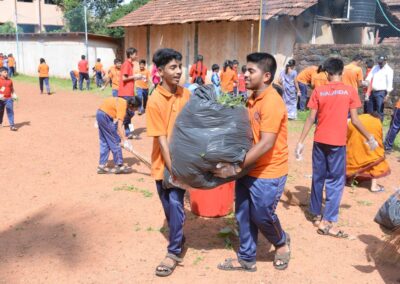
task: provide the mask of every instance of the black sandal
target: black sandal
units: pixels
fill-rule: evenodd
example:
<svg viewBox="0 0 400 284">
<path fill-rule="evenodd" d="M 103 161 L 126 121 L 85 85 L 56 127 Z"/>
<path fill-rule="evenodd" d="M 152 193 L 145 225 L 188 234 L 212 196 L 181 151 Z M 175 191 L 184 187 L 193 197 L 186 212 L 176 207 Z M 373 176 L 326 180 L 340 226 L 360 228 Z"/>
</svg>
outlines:
<svg viewBox="0 0 400 284">
<path fill-rule="evenodd" d="M 274 259 L 273 266 L 274 264 L 275 269 L 279 270 L 283 270 L 287 269 L 288 266 L 290 261 L 291 255 L 291 241 L 290 236 L 287 232 L 286 234 L 286 240 L 285 245 L 287 245 L 289 249 L 289 251 L 285 253 L 280 254 L 276 253 Z M 280 262 L 279 264 L 277 263 Z"/>
<path fill-rule="evenodd" d="M 345 231 L 340 230 L 335 234 L 331 233 L 330 231 L 332 228 L 332 226 L 328 226 L 322 229 L 320 227 L 317 231 L 318 234 L 327 236 L 331 236 L 337 238 L 347 239 L 350 236 L 344 232 Z"/>
<path fill-rule="evenodd" d="M 165 262 L 161 262 L 157 267 L 155 273 L 157 276 L 162 277 L 166 277 L 172 274 L 175 269 L 179 263 L 180 263 L 184 260 L 173 254 L 169 253 L 166 256 L 166 258 L 173 260 L 173 265 L 167 264 Z"/>
<path fill-rule="evenodd" d="M 253 272 L 257 271 L 256 262 L 249 262 L 239 259 L 235 259 L 229 258 L 224 260 L 224 262 L 219 264 L 218 267 L 218 269 L 226 271 L 242 271 Z M 241 266 L 234 266 L 232 262 L 236 260 L 240 265 Z"/>
</svg>

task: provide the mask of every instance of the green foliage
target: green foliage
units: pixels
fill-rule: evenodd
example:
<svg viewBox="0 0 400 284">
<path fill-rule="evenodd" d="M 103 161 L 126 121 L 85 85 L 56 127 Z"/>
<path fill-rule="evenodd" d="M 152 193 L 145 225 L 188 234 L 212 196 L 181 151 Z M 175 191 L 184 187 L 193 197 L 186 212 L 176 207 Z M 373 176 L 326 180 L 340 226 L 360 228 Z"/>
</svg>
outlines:
<svg viewBox="0 0 400 284">
<path fill-rule="evenodd" d="M 0 34 L 15 34 L 16 30 L 14 24 L 11 22 L 5 22 L 4 24 L 0 25 Z"/>
<path fill-rule="evenodd" d="M 145 4 L 150 0 L 134 0 L 125 5 L 121 5 L 122 0 L 87 0 L 88 14 L 88 31 L 91 33 L 100 34 L 109 36 L 119 38 L 124 36 L 124 28 L 108 28 L 109 25 Z M 75 0 L 56 0 L 56 4 L 60 6 L 64 13 L 64 17 L 66 21 L 67 29 L 72 32 L 84 32 L 85 28 L 84 23 L 84 5 L 83 1 Z"/>
<path fill-rule="evenodd" d="M 245 106 L 245 102 L 241 96 L 233 96 L 229 94 L 225 93 L 224 93 L 220 95 L 217 100 L 218 103 L 224 106 L 231 107 L 243 107 Z"/>
</svg>

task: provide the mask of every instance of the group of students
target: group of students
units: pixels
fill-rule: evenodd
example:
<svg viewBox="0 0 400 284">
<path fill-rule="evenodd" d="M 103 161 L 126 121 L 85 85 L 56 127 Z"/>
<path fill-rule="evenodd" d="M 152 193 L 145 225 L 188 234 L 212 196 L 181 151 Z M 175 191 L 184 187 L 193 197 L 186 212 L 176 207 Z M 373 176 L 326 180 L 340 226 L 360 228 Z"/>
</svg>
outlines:
<svg viewBox="0 0 400 284">
<path fill-rule="evenodd" d="M 16 62 L 14 56 L 13 58 L 13 54 L 6 54 L 0 53 L 0 67 L 3 67 L 7 69 L 8 73 L 8 75 L 10 78 L 14 76 L 16 71 Z"/>
<path fill-rule="evenodd" d="M 245 157 L 244 162 L 237 164 L 222 163 L 212 172 L 217 177 L 226 178 L 236 175 L 246 169 L 248 173 L 236 181 L 236 218 L 238 223 L 240 244 L 236 259 L 229 258 L 218 265 L 219 269 L 229 271 L 256 271 L 256 258 L 258 231 L 260 231 L 276 249 L 273 264 L 276 269 L 283 270 L 288 267 L 291 254 L 290 236 L 283 228 L 275 211 L 285 186 L 289 169 L 288 160 L 288 111 L 283 98 L 273 85 L 277 66 L 275 58 L 267 53 L 252 53 L 247 56 L 247 63 L 244 71 L 246 94 L 248 90 L 247 105 L 254 144 Z M 362 106 L 356 89 L 344 83 L 342 79 L 346 69 L 340 58 L 329 58 L 322 65 L 327 83 L 315 87 L 308 103 L 311 112 L 306 122 L 295 152 L 297 160 L 301 160 L 304 150 L 304 141 L 313 124 L 316 123 L 312 156 L 313 166 L 310 212 L 312 221 L 317 228 L 317 234 L 339 238 L 347 238 L 348 234 L 336 228 L 341 200 L 346 180 L 346 152 L 348 121 L 350 115 L 352 131 L 359 134 L 366 151 L 373 153 L 379 146 L 376 132 L 369 131 L 368 121 L 360 121 L 356 110 Z M 162 277 L 171 275 L 179 263 L 183 262 L 181 255 L 186 240 L 183 228 L 185 218 L 184 207 L 185 190 L 181 188 L 184 183 L 173 177 L 174 188 L 163 187 L 164 170 L 171 172 L 171 161 L 169 145 L 176 118 L 189 99 L 191 92 L 179 85 L 182 74 L 182 55 L 176 50 L 165 48 L 157 51 L 153 56 L 153 61 L 161 80 L 149 98 L 146 115 L 147 133 L 153 140 L 151 175 L 155 180 L 157 190 L 169 228 L 169 241 L 166 258 L 155 268 L 156 275 Z M 99 169 L 103 169 L 106 156 L 111 149 L 117 164 L 122 162 L 120 155 L 120 139 L 125 147 L 132 147 L 124 135 L 122 125 L 128 111 L 133 111 L 140 106 L 139 100 L 128 99 L 127 103 L 120 99 L 107 98 L 98 111 L 98 118 L 101 147 L 101 156 Z M 192 83 L 203 83 L 196 77 L 205 75 L 204 65 L 198 59 L 193 74 L 191 71 Z M 234 77 L 234 70 L 228 62 L 222 74 Z M 322 210 L 324 185 L 326 190 L 325 209 Z M 117 120 L 117 126 L 113 124 Z"/>
</svg>

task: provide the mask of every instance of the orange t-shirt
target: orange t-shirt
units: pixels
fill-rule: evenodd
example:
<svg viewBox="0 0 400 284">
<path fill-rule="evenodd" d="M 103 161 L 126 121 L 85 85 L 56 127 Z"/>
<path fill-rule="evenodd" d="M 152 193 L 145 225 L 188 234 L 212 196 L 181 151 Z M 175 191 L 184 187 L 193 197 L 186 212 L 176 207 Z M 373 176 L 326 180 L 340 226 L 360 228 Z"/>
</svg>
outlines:
<svg viewBox="0 0 400 284">
<path fill-rule="evenodd" d="M 320 86 L 321 86 L 325 85 L 329 83 L 328 78 L 326 72 L 319 72 L 321 73 L 316 73 L 312 74 L 311 85 L 314 89 Z"/>
<path fill-rule="evenodd" d="M 3 67 L 3 57 L 0 57 L 0 67 Z"/>
<path fill-rule="evenodd" d="M 163 180 L 165 164 L 161 153 L 161 149 L 157 137 L 162 136 L 167 136 L 168 142 L 172 134 L 175 122 L 177 117 L 189 99 L 190 91 L 179 86 L 175 94 L 172 94 L 165 89 L 159 84 L 149 99 L 146 112 L 147 135 L 153 138 L 152 160 L 151 173 L 155 180 Z"/>
<path fill-rule="evenodd" d="M 191 80 L 192 85 L 195 81 L 195 79 L 201 75 L 202 78 L 204 83 L 205 83 L 207 72 L 207 67 L 200 61 L 192 65 L 189 74 L 189 75 L 192 79 Z"/>
<path fill-rule="evenodd" d="M 284 176 L 288 174 L 288 153 L 287 134 L 288 136 L 287 125 L 288 117 L 286 107 L 284 101 L 271 84 L 267 89 L 256 98 L 250 97 L 248 101 L 248 108 L 254 143 L 255 144 L 259 143 L 261 136 L 261 132 L 269 133 L 273 133 L 277 135 L 276 141 L 273 147 L 259 159 L 251 170 L 248 175 L 253 177 L 266 179 L 277 178 Z"/>
<path fill-rule="evenodd" d="M 318 67 L 316 66 L 309 66 L 300 72 L 297 77 L 297 81 L 298 81 L 306 85 L 311 85 L 312 77 L 312 75 L 316 73 L 318 69 Z"/>
<path fill-rule="evenodd" d="M 221 82 L 221 88 L 222 92 L 226 93 L 230 93 L 234 91 L 234 84 L 235 80 L 236 82 L 238 81 L 238 77 L 236 72 L 229 67 L 227 67 L 226 71 L 223 71 L 220 76 Z"/>
<path fill-rule="evenodd" d="M 114 66 L 112 67 L 111 67 L 108 73 L 112 84 L 112 89 L 115 90 L 119 90 L 120 74 L 120 69 L 118 69 Z"/>
<path fill-rule="evenodd" d="M 39 77 L 42 78 L 48 78 L 49 76 L 49 66 L 45 63 L 43 63 L 39 65 L 38 69 Z"/>
<path fill-rule="evenodd" d="M 96 64 L 95 62 L 94 70 L 97 72 L 101 72 L 103 69 L 103 64 L 99 62 L 97 62 Z"/>
<path fill-rule="evenodd" d="M 359 87 L 359 82 L 363 80 L 363 73 L 362 68 L 358 66 L 351 63 L 344 67 L 344 69 L 342 77 L 342 82 L 346 85 L 347 85 L 354 87 L 357 91 Z"/>
<path fill-rule="evenodd" d="M 397 106 L 395 107 L 400 109 L 400 100 L 399 100 L 396 105 Z"/>
<path fill-rule="evenodd" d="M 361 107 L 361 102 L 355 89 L 351 86 L 345 85 L 341 82 L 331 82 L 326 85 L 318 87 L 312 93 L 308 106 L 311 109 L 317 110 L 318 125 L 317 124 L 314 136 L 314 141 L 320 143 L 336 146 L 346 146 L 347 130 L 348 129 L 347 120 L 350 109 L 353 109 Z"/>
<path fill-rule="evenodd" d="M 135 81 L 135 84 L 137 88 L 144 89 L 149 89 L 149 82 L 150 74 L 148 70 L 146 69 L 143 70 L 138 73 L 146 77 L 146 79 L 144 80 L 139 80 Z"/>
<path fill-rule="evenodd" d="M 8 63 L 9 67 L 15 67 L 15 61 L 14 57 L 8 57 Z"/>
<path fill-rule="evenodd" d="M 79 71 L 75 70 L 73 71 L 76 79 L 79 79 Z"/>
<path fill-rule="evenodd" d="M 80 62 L 79 60 L 78 67 L 78 71 L 81 73 L 88 73 L 89 69 L 88 62 L 87 60 L 81 60 Z"/>
<path fill-rule="evenodd" d="M 99 109 L 104 112 L 111 117 L 111 118 L 116 119 L 123 121 L 125 117 L 127 109 L 127 102 L 125 99 L 121 98 L 109 97 L 104 100 L 101 105 Z"/>
</svg>

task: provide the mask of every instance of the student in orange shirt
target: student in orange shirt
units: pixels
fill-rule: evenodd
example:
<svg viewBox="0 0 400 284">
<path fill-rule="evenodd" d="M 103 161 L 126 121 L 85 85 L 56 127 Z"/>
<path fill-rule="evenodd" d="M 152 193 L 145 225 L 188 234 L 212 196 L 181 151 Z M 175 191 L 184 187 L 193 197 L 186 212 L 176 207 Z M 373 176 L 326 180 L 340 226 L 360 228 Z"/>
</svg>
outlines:
<svg viewBox="0 0 400 284">
<path fill-rule="evenodd" d="M 233 95 L 234 93 L 234 85 L 238 80 L 237 74 L 232 70 L 232 65 L 233 67 L 232 61 L 228 60 L 227 59 L 224 63 L 223 70 L 221 73 L 220 77 L 221 81 L 221 89 L 222 93 L 227 93 Z"/>
<path fill-rule="evenodd" d="M 118 91 L 119 87 L 120 75 L 121 67 L 122 63 L 120 59 L 115 59 L 114 62 L 114 66 L 111 67 L 108 72 L 108 77 L 105 82 L 103 87 L 100 89 L 104 90 L 109 83 L 111 83 L 112 89 L 112 96 L 114 97 L 118 97 Z"/>
<path fill-rule="evenodd" d="M 185 190 L 177 187 L 169 189 L 163 187 L 164 169 L 168 170 L 171 174 L 171 160 L 169 150 L 169 144 L 176 118 L 189 99 L 190 92 L 178 85 L 182 74 L 182 55 L 178 52 L 171 49 L 165 48 L 157 51 L 153 57 L 153 62 L 157 67 L 162 80 L 153 92 L 149 99 L 147 107 L 147 130 L 148 136 L 153 137 L 152 164 L 151 173 L 156 182 L 157 189 L 164 211 L 169 228 L 169 239 L 168 252 L 165 258 L 155 270 L 156 275 L 161 277 L 171 275 L 178 264 L 183 261 L 180 257 L 185 239 L 183 231 L 183 226 L 185 217 L 184 204 L 184 200 Z"/>
<path fill-rule="evenodd" d="M 197 85 L 201 85 L 205 84 L 206 77 L 207 73 L 207 67 L 204 65 L 203 60 L 203 56 L 198 54 L 196 63 L 192 65 L 190 70 L 189 75 L 191 78 L 191 82 L 192 84 L 196 83 Z"/>
<path fill-rule="evenodd" d="M 299 100 L 298 107 L 299 111 L 305 111 L 306 109 L 306 105 L 308 97 L 308 88 L 311 87 L 312 75 L 316 73 L 318 69 L 318 66 L 309 66 L 301 71 L 298 75 L 297 77 L 297 81 L 301 92 L 301 95 Z"/>
<path fill-rule="evenodd" d="M 3 67 L 3 53 L 0 53 L 0 67 Z"/>
<path fill-rule="evenodd" d="M 147 104 L 149 91 L 149 87 L 150 73 L 146 68 L 146 62 L 143 58 L 139 63 L 140 72 L 138 72 L 142 75 L 142 79 L 136 81 L 136 91 L 137 95 L 141 101 L 142 103 L 139 111 L 139 115 L 141 115 L 146 112 L 145 111 Z"/>
<path fill-rule="evenodd" d="M 139 101 L 135 96 L 127 100 L 120 98 L 109 97 L 104 100 L 98 110 L 97 109 L 96 119 L 99 131 L 100 147 L 100 156 L 99 165 L 97 169 L 97 174 L 105 174 L 109 173 L 120 174 L 132 172 L 130 168 L 123 165 L 123 161 L 122 152 L 120 144 L 122 140 L 123 147 L 129 150 L 133 149 L 132 144 L 127 139 L 124 129 L 123 123 L 127 110 L 136 111 L 140 105 Z M 112 152 L 115 166 L 112 170 L 106 167 L 110 151 Z"/>
<path fill-rule="evenodd" d="M 288 115 L 284 101 L 272 85 L 277 67 L 276 59 L 268 53 L 254 53 L 247 56 L 246 88 L 253 91 L 247 103 L 254 142 L 254 146 L 248 152 L 243 163 L 238 165 L 226 164 L 215 170 L 214 174 L 219 177 L 226 178 L 241 172 L 245 168 L 251 168 L 248 174 L 236 181 L 236 217 L 239 227 L 239 235 L 240 245 L 238 253 L 238 259 L 227 259 L 217 267 L 220 269 L 231 271 L 235 270 L 256 271 L 256 255 L 258 232 L 259 230 L 276 249 L 275 258 L 273 264 L 276 269 L 283 270 L 287 268 L 290 260 L 290 237 L 282 228 L 278 217 L 275 212 L 277 206 L 284 189 L 288 172 L 288 155 L 287 132 Z"/>
<path fill-rule="evenodd" d="M 14 76 L 15 72 L 15 70 L 16 64 L 15 59 L 12 54 L 9 54 L 8 56 L 9 72 L 9 76 L 10 78 Z"/>
<path fill-rule="evenodd" d="M 79 88 L 82 92 L 83 88 L 83 81 L 86 80 L 86 87 L 88 91 L 90 88 L 89 66 L 89 64 L 84 54 L 83 56 L 82 54 L 81 59 L 78 64 L 79 78 Z"/>
<path fill-rule="evenodd" d="M 347 85 L 354 87 L 357 91 L 358 93 L 358 90 L 362 83 L 363 79 L 363 72 L 361 67 L 363 60 L 362 56 L 358 54 L 358 55 L 355 56 L 350 64 L 344 66 L 344 69 L 342 79 L 344 84 Z"/>
<path fill-rule="evenodd" d="M 101 88 L 104 82 L 103 79 L 103 65 L 100 58 L 98 58 L 96 63 L 93 69 L 95 72 L 96 79 L 96 83 L 97 87 Z"/>
<path fill-rule="evenodd" d="M 76 70 L 71 70 L 69 74 L 70 74 L 70 76 L 72 83 L 72 87 L 73 91 L 74 91 L 78 89 L 77 86 L 79 79 L 79 72 Z"/>
<path fill-rule="evenodd" d="M 320 86 L 326 85 L 328 82 L 328 78 L 327 74 L 322 65 L 320 65 L 317 70 L 317 72 L 312 74 L 311 79 L 311 87 L 314 89 Z"/>
<path fill-rule="evenodd" d="M 0 128 L 2 125 L 5 108 L 6 109 L 11 131 L 17 131 L 14 122 L 14 112 L 13 105 L 15 100 L 17 100 L 17 97 L 15 93 L 12 80 L 8 76 L 8 70 L 4 67 L 0 67 Z"/>
<path fill-rule="evenodd" d="M 346 180 L 346 145 L 348 124 L 347 119 L 350 111 L 351 121 L 355 128 L 365 137 L 371 150 L 375 150 L 378 144 L 373 135 L 367 132 L 358 117 L 357 108 L 362 107 L 358 94 L 355 89 L 342 83 L 342 74 L 344 67 L 343 60 L 336 58 L 328 58 L 324 64 L 324 69 L 328 74 L 329 84 L 315 88 L 309 101 L 308 106 L 312 111 L 306 121 L 296 149 L 296 159 L 301 161 L 304 148 L 304 142 L 318 115 L 318 122 L 315 130 L 312 157 L 313 171 L 312 178 L 311 201 L 309 210 L 315 226 L 318 226 L 318 234 L 336 237 L 337 238 L 346 238 L 349 236 L 343 231 L 335 228 L 335 224 L 338 220 L 340 204 Z M 322 212 L 323 194 L 324 185 L 326 192 L 326 199 L 324 212 Z"/>
<path fill-rule="evenodd" d="M 39 79 L 40 91 L 42 95 L 43 93 L 43 83 L 46 87 L 46 90 L 48 95 L 51 95 L 49 81 L 49 67 L 46 63 L 45 59 L 41 58 L 40 60 L 40 64 L 38 67 Z"/>
</svg>

